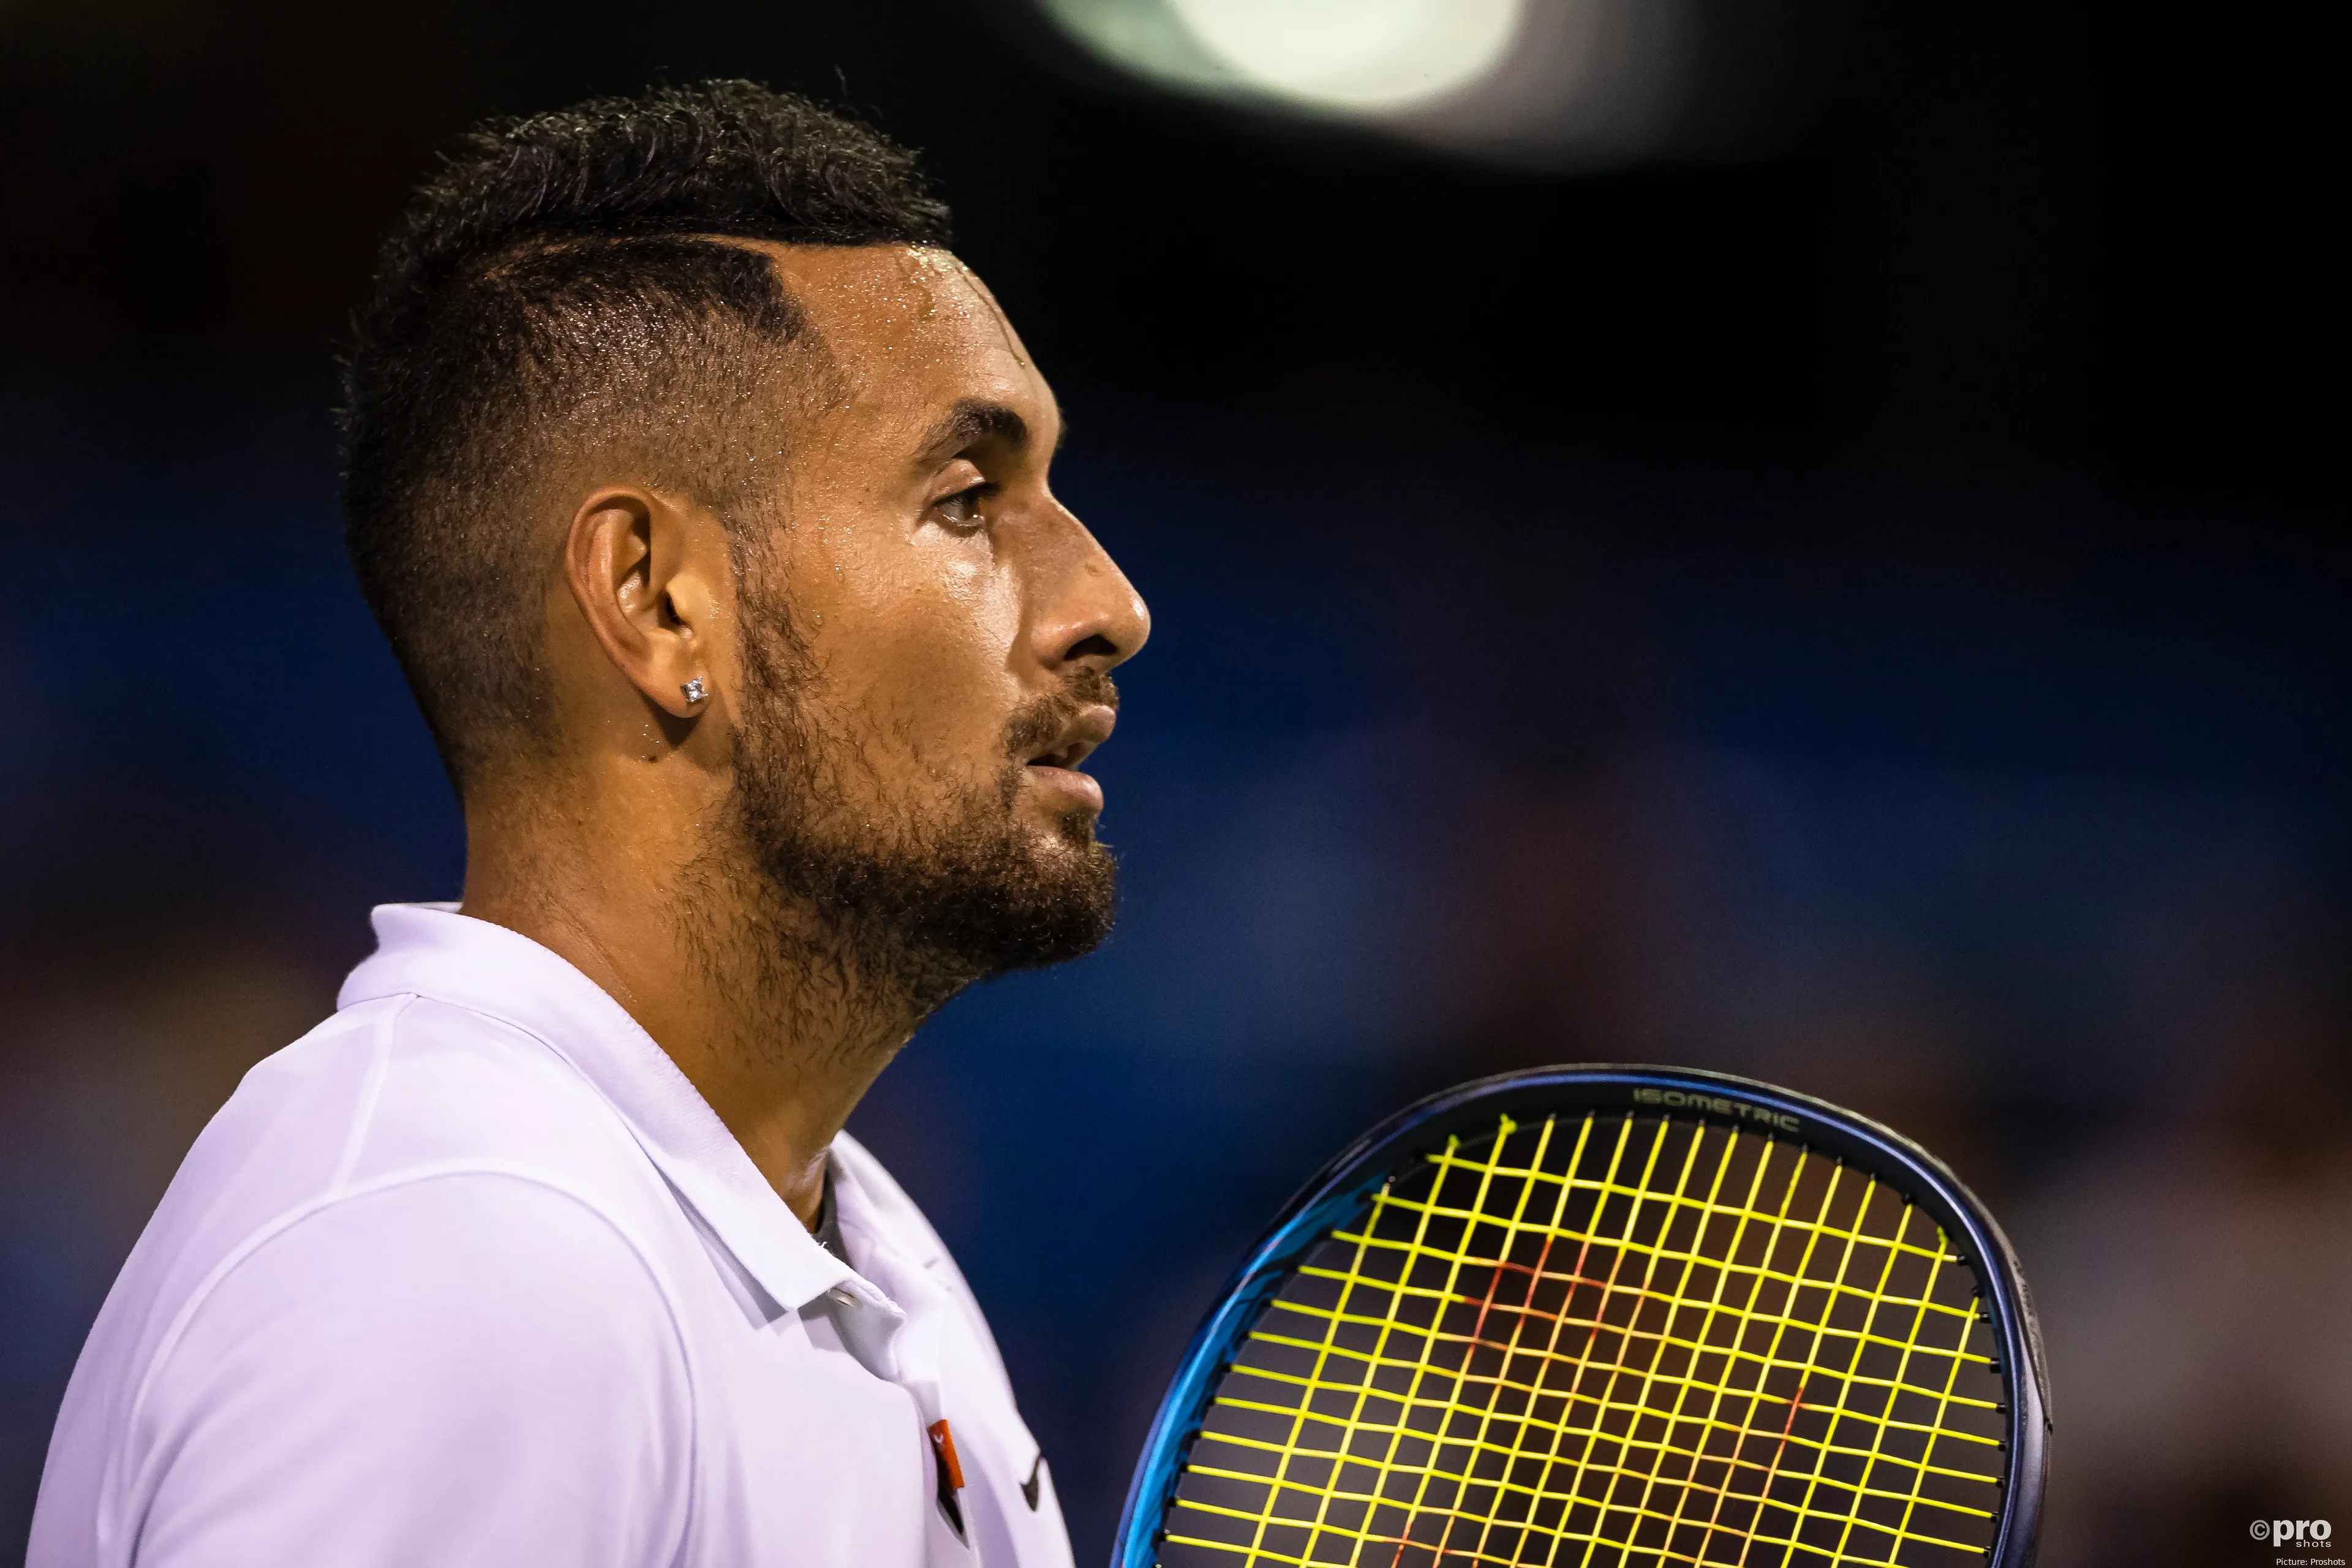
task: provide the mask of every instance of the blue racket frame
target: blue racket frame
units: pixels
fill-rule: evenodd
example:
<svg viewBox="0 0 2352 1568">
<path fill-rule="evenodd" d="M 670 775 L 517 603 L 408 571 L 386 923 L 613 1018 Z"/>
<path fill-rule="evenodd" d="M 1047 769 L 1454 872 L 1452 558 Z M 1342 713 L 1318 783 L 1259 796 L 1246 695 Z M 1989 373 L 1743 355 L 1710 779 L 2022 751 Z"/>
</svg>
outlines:
<svg viewBox="0 0 2352 1568">
<path fill-rule="evenodd" d="M 1292 1199 L 1248 1254 L 1189 1346 L 1155 1416 L 1129 1491 L 1114 1546 L 1112 1568 L 1153 1568 L 1162 1523 L 1172 1502 L 1184 1455 L 1201 1428 L 1211 1390 L 1266 1302 L 1305 1251 L 1359 1212 L 1415 1152 L 1518 1110 L 1549 1115 L 1592 1109 L 1688 1120 L 1795 1140 L 1890 1183 L 1936 1219 L 1976 1268 L 1999 1347 L 2011 1464 L 1987 1568 L 2031 1568 L 2038 1537 L 2049 1428 L 2047 1388 L 2039 1330 L 2014 1253 L 1990 1214 L 1939 1160 L 1898 1133 L 1826 1101 L 1734 1075 L 1658 1067 L 1582 1065 L 1538 1068 L 1476 1080 L 1423 1100 L 1372 1129 L 1339 1154 Z M 1643 1090 L 1658 1091 L 1656 1101 L 1636 1098 Z"/>
</svg>

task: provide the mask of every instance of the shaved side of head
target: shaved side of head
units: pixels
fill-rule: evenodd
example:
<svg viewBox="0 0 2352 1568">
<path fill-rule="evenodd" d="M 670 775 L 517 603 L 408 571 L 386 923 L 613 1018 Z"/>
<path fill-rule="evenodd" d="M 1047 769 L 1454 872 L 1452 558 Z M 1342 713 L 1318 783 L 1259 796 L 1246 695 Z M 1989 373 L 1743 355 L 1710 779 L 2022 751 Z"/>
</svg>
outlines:
<svg viewBox="0 0 2352 1568">
<path fill-rule="evenodd" d="M 729 522 L 763 512 L 790 446 L 790 410 L 825 395 L 831 362 L 757 240 L 824 245 L 945 244 L 948 215 L 918 178 L 912 156 L 865 126 L 747 82 L 718 82 L 593 102 L 475 132 L 418 195 L 389 247 L 345 367 L 345 536 L 363 592 L 401 663 L 460 796 L 502 764 L 533 756 L 552 738 L 551 704 L 541 648 L 544 597 L 558 570 L 564 496 L 579 485 L 620 473 L 678 491 Z"/>
</svg>

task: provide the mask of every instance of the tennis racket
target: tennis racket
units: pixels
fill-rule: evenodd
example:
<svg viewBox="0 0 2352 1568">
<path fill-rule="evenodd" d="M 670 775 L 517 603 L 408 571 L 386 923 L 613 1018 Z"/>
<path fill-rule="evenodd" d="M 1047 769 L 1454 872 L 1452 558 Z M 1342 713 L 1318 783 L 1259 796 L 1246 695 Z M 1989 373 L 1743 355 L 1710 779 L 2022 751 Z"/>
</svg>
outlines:
<svg viewBox="0 0 2352 1568">
<path fill-rule="evenodd" d="M 1622 1568 L 1665 1563 L 2026 1568 L 2033 1551 L 2044 1468 L 2047 1400 L 2037 1331 L 2016 1261 L 1991 1217 L 1940 1162 L 1891 1131 L 1824 1102 L 1728 1075 L 1646 1068 L 1550 1068 L 1486 1079 L 1423 1100 L 1363 1136 L 1311 1181 L 1257 1243 L 1189 1348 L 1150 1430 L 1121 1522 L 1113 1568 L 1465 1568 L 1474 1563 Z"/>
</svg>

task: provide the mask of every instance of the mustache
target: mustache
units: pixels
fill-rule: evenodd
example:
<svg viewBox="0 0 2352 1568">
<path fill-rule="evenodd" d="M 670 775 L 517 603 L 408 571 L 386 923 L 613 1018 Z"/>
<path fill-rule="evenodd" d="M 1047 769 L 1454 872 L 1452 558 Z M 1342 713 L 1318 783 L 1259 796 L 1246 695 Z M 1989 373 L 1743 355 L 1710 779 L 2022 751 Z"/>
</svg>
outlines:
<svg viewBox="0 0 2352 1568">
<path fill-rule="evenodd" d="M 1017 761 L 1024 761 L 1059 742 L 1083 708 L 1099 705 L 1117 710 L 1119 703 L 1118 689 L 1107 673 L 1086 668 L 1070 676 L 1060 690 L 1043 697 L 1017 710 L 1008 724 L 1005 747 L 1008 755 Z"/>
</svg>

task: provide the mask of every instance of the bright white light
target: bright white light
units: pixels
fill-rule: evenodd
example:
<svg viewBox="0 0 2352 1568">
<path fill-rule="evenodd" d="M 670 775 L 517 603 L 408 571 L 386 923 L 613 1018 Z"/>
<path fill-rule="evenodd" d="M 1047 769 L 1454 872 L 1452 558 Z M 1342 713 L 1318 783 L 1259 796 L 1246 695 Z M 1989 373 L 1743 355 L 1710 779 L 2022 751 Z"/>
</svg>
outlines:
<svg viewBox="0 0 2352 1568">
<path fill-rule="evenodd" d="M 1508 52 L 1521 23 L 1521 0 L 1167 0 L 1170 7 L 1206 51 L 1255 86 L 1306 104 L 1359 111 L 1397 110 L 1435 100 L 1470 85 L 1493 68 Z"/>
<path fill-rule="evenodd" d="M 1042 13 L 1099 59 L 1168 89 L 1223 103 L 1357 124 L 1381 134 L 1505 165 L 1561 172 L 1617 166 L 1666 148 L 1684 110 L 1703 0 L 1031 0 Z"/>
</svg>

